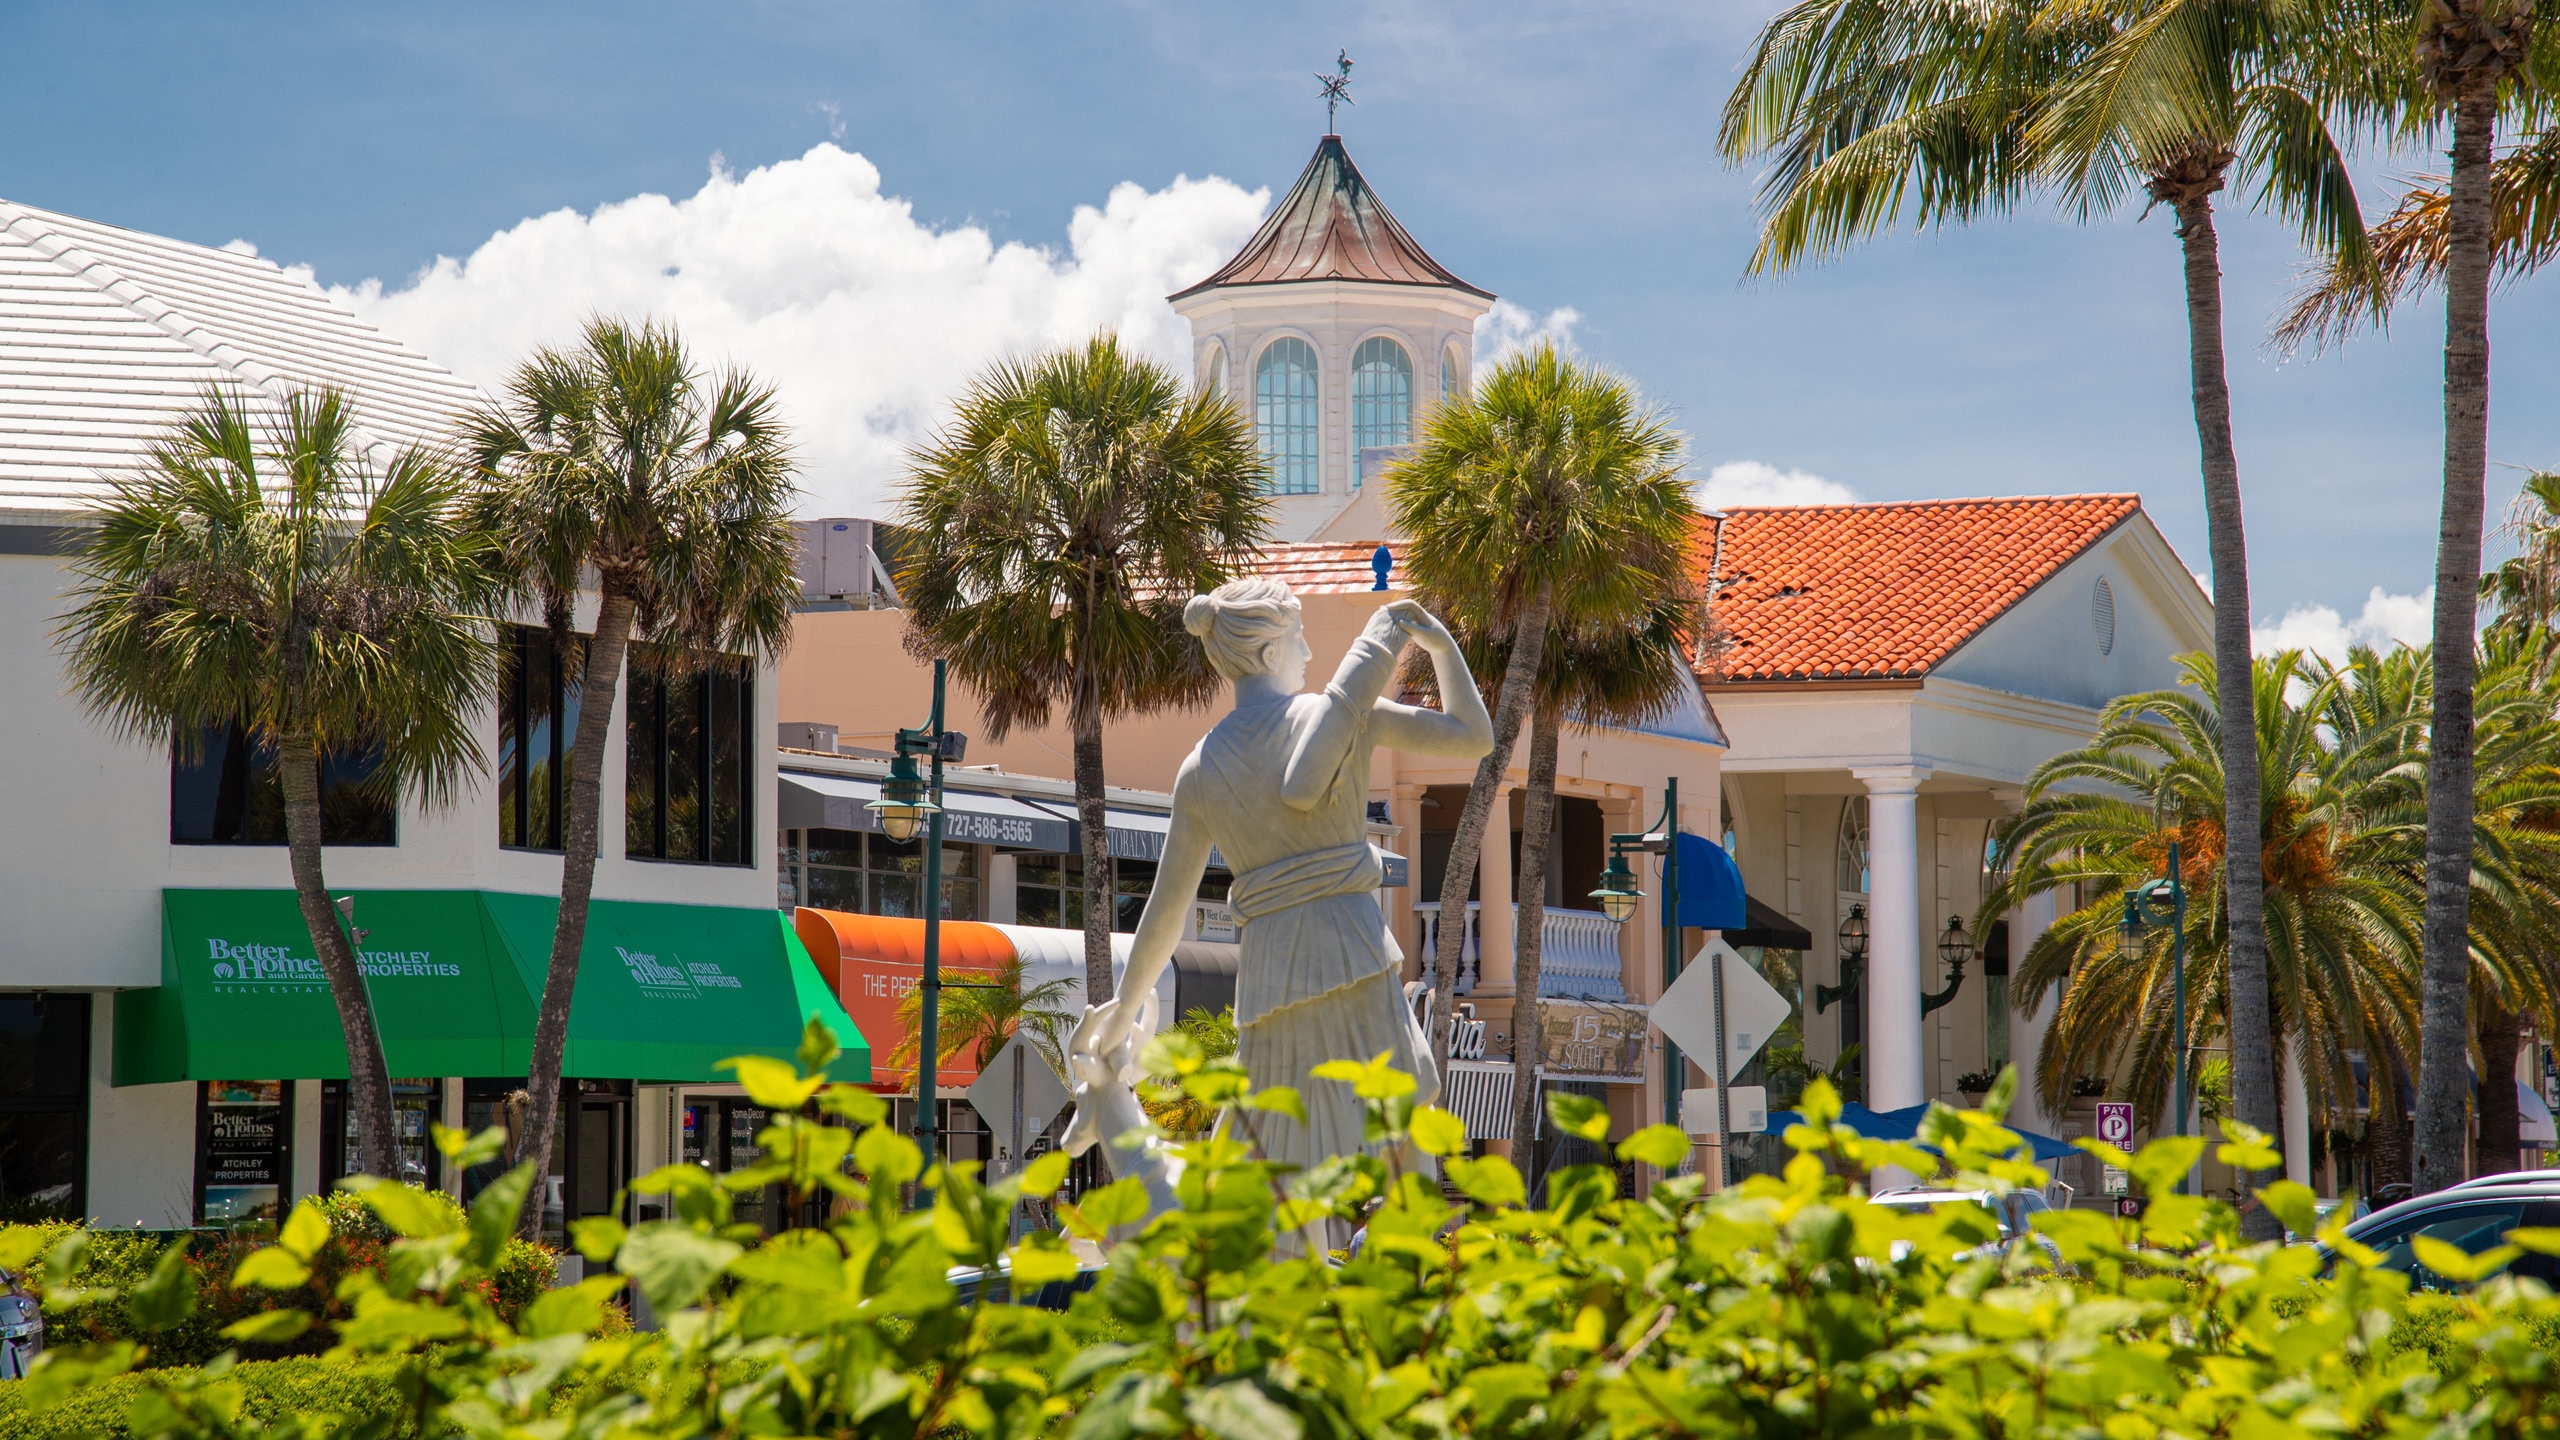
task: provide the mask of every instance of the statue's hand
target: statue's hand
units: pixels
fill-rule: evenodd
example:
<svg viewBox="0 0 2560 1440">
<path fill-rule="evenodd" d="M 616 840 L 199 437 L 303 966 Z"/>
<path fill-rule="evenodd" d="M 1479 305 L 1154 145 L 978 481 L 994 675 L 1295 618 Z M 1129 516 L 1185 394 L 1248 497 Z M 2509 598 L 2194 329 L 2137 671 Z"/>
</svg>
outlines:
<svg viewBox="0 0 2560 1440">
<path fill-rule="evenodd" d="M 1427 651 L 1436 655 L 1455 652 L 1456 642 L 1444 624 L 1417 601 L 1407 598 L 1392 602 L 1378 613 L 1393 617 L 1400 628 Z"/>
<path fill-rule="evenodd" d="M 1120 999 L 1116 997 L 1099 1005 L 1090 1005 L 1072 1033 L 1069 1045 L 1071 1068 L 1083 1069 L 1088 1064 L 1115 1076 L 1124 1061 L 1123 1055 L 1131 1036 L 1133 1016 L 1122 1009 Z M 1071 1083 L 1078 1077 L 1070 1076 Z"/>
</svg>

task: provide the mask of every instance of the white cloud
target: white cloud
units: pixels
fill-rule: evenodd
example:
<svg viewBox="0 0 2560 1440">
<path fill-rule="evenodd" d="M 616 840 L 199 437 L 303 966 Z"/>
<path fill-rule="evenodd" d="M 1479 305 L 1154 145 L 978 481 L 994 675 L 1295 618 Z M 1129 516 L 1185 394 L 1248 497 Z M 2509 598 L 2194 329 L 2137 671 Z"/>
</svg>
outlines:
<svg viewBox="0 0 2560 1440">
<path fill-rule="evenodd" d="M 880 173 L 868 159 L 825 142 L 799 157 L 733 176 L 717 161 L 701 190 L 682 200 L 647 193 L 582 214 L 567 208 L 519 222 L 463 258 L 441 257 L 397 290 L 373 280 L 331 291 L 367 319 L 487 388 L 537 344 L 572 342 L 581 319 L 595 313 L 674 320 L 706 364 L 742 363 L 776 387 L 799 439 L 804 514 L 885 514 L 900 481 L 903 450 L 932 429 L 950 398 L 988 362 L 1112 328 L 1135 347 L 1187 371 L 1188 329 L 1162 297 L 1216 268 L 1252 233 L 1269 197 L 1221 179 L 1178 178 L 1158 191 L 1123 182 L 1099 208 L 1079 206 L 1068 224 L 1065 249 L 996 242 L 977 225 L 937 228 L 917 220 L 909 202 L 882 193 Z"/>
<path fill-rule="evenodd" d="M 2361 612 L 2350 620 L 2332 607 L 2317 605 L 2291 607 L 2274 625 L 2252 627 L 2252 649 L 2260 655 L 2288 649 L 2306 650 L 2332 660 L 2342 660 L 2355 644 L 2384 649 L 2397 645 L 2418 646 L 2428 643 L 2432 632 L 2433 588 L 2417 594 L 2392 594 L 2375 585 L 2370 592 Z"/>
<path fill-rule="evenodd" d="M 1542 318 L 1508 301 L 1496 300 L 1486 315 L 1479 319 L 1474 329 L 1473 364 L 1478 374 L 1518 351 L 1531 348 L 1542 341 L 1551 342 L 1560 353 L 1569 355 L 1576 352 L 1573 331 L 1582 318 L 1578 311 L 1566 306 L 1551 310 Z"/>
<path fill-rule="evenodd" d="M 1856 503 L 1860 497 L 1847 485 L 1801 470 L 1784 470 L 1753 459 L 1720 463 L 1695 487 L 1699 504 L 1708 511 L 1747 506 L 1822 505 Z"/>
</svg>

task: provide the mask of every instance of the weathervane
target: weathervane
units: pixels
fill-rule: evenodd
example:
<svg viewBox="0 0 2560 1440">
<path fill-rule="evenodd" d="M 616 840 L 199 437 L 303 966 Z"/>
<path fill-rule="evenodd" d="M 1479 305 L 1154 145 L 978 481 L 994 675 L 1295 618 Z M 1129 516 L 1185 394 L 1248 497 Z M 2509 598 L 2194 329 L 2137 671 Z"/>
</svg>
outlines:
<svg viewBox="0 0 2560 1440">
<path fill-rule="evenodd" d="M 1348 57 L 1346 48 L 1338 51 L 1337 68 L 1339 73 L 1330 77 L 1318 71 L 1315 77 L 1320 83 L 1322 96 L 1326 99 L 1328 111 L 1328 133 L 1336 133 L 1335 114 L 1337 105 L 1354 103 L 1348 91 L 1353 63 Z"/>
</svg>

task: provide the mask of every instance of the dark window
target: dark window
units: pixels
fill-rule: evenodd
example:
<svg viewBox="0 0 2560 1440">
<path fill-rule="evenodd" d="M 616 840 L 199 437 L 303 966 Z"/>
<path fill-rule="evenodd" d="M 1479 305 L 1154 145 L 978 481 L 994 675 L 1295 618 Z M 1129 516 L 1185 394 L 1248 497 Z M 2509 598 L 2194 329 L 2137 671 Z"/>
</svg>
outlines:
<svg viewBox="0 0 2560 1440">
<path fill-rule="evenodd" d="M 1017 858 L 1016 906 L 1018 924 L 1081 930 L 1085 919 L 1082 889 L 1083 858 L 1082 854 L 1026 853 Z M 1113 862 L 1113 930 L 1133 934 L 1155 883 L 1156 862 L 1117 857 Z"/>
<path fill-rule="evenodd" d="M 442 1187 L 442 1156 L 431 1143 L 431 1125 L 441 1123 L 441 1082 L 432 1078 L 393 1078 L 391 1088 L 402 1181 L 432 1190 Z M 349 1081 L 324 1080 L 322 1094 L 320 1180 L 322 1191 L 333 1189 L 340 1178 L 361 1172 L 360 1131 L 349 1102 Z"/>
<path fill-rule="evenodd" d="M 0 995 L 0 1223 L 79 1218 L 85 1214 L 86 1116 L 91 1000 L 89 994 L 20 993 Z"/>
<path fill-rule="evenodd" d="M 252 743 L 237 724 L 204 729 L 194 758 L 173 758 L 171 840 L 175 844 L 280 845 L 286 843 L 283 796 L 274 746 Z M 323 844 L 387 846 L 397 844 L 396 805 L 367 784 L 381 768 L 378 748 L 355 753 L 323 755 L 320 766 Z"/>
<path fill-rule="evenodd" d="M 783 847 L 785 878 L 799 874 L 796 904 L 841 912 L 912 918 L 922 916 L 924 842 L 894 842 L 884 835 L 824 829 L 786 832 Z M 943 867 L 943 919 L 977 920 L 981 915 L 977 846 L 945 845 Z"/>
<path fill-rule="evenodd" d="M 751 864 L 748 736 L 753 733 L 753 679 L 748 660 L 725 656 L 679 670 L 664 652 L 633 646 L 627 728 L 626 853 L 633 858 L 733 865 Z"/>
<path fill-rule="evenodd" d="M 583 663 L 582 636 L 563 651 L 546 627 L 512 627 L 503 643 L 498 703 L 499 723 L 497 766 L 500 841 L 503 847 L 555 851 L 562 849 L 562 825 L 579 713 L 578 684 Z"/>
</svg>

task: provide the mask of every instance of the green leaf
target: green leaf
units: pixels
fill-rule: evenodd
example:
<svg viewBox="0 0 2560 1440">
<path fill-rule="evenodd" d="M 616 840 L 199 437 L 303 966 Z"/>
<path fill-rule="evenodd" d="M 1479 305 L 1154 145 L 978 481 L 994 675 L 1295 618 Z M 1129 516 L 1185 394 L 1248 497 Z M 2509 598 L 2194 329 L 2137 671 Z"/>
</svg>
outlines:
<svg viewBox="0 0 2560 1440">
<path fill-rule="evenodd" d="M 1594 1142 L 1604 1141 L 1611 1124 L 1606 1102 L 1589 1096 L 1556 1090 L 1547 1096 L 1548 1115 L 1551 1121 L 1568 1134 Z"/>
<path fill-rule="evenodd" d="M 330 1240 L 329 1224 L 315 1201 L 307 1198 L 298 1204 L 279 1231 L 278 1244 L 294 1256 L 307 1261 L 317 1254 Z"/>
<path fill-rule="evenodd" d="M 489 1183 L 473 1201 L 469 1214 L 469 1253 L 473 1263 L 485 1269 L 496 1267 L 507 1241 L 513 1236 L 532 1182 L 535 1162 L 529 1159 Z"/>
<path fill-rule="evenodd" d="M 1140 1051 L 1140 1066 L 1150 1075 L 1174 1078 L 1191 1075 L 1206 1064 L 1208 1057 L 1195 1037 L 1179 1029 L 1168 1028 L 1160 1031 L 1148 1040 Z"/>
<path fill-rule="evenodd" d="M 773 1237 L 763 1245 L 738 1257 L 727 1266 L 730 1274 L 753 1283 L 826 1293 L 845 1291 L 847 1283 L 844 1256 L 834 1239 L 824 1231 L 792 1231 Z"/>
<path fill-rule="evenodd" d="M 1053 1195 L 1063 1184 L 1071 1165 L 1071 1158 L 1062 1151 L 1051 1150 L 1028 1163 L 1021 1172 L 1019 1193 L 1026 1196 Z"/>
<path fill-rule="evenodd" d="M 1444 1168 L 1453 1182 L 1472 1199 L 1487 1206 L 1519 1206 L 1526 1202 L 1525 1181 L 1511 1161 L 1498 1155 L 1480 1159 L 1452 1158 L 1444 1162 Z"/>
<path fill-rule="evenodd" d="M 881 1123 L 888 1114 L 888 1103 L 879 1095 L 864 1087 L 848 1083 L 829 1084 L 819 1093 L 818 1104 L 822 1113 L 846 1119 L 857 1127 L 867 1128 Z"/>
<path fill-rule="evenodd" d="M 2427 1269 L 2448 1280 L 2460 1283 L 2475 1283 L 2502 1268 L 2523 1252 L 2513 1244 L 2495 1247 L 2474 1255 L 2448 1242 L 2423 1234 L 2412 1237 L 2412 1250 L 2417 1261 Z"/>
<path fill-rule="evenodd" d="M 2235 1119 L 2225 1118 L 2220 1124 L 2229 1143 L 2217 1147 L 2216 1155 L 2221 1162 L 2243 1170 L 2256 1171 L 2274 1168 L 2282 1163 L 2282 1156 L 2265 1133 Z"/>
<path fill-rule="evenodd" d="M 1144 1347 L 1112 1342 L 1096 1342 L 1078 1352 L 1057 1377 L 1056 1389 L 1061 1392 L 1074 1392 L 1097 1375 L 1144 1353 Z"/>
<path fill-rule="evenodd" d="M 1258 1386 L 1248 1380 L 1237 1380 L 1192 1393 L 1184 1399 L 1183 1413 L 1204 1432 L 1218 1440 L 1301 1440 L 1305 1426 L 1297 1415 L 1273 1402 Z"/>
<path fill-rule="evenodd" d="M 2510 1243 L 2535 1254 L 2560 1256 L 2560 1228 L 2546 1227 L 2527 1227 L 2509 1231 L 2504 1238 Z"/>
<path fill-rule="evenodd" d="M 1456 1154 L 1466 1149 L 1468 1138 L 1464 1121 L 1453 1113 L 1435 1105 L 1424 1105 L 1416 1108 L 1410 1123 L 1409 1135 L 1414 1145 L 1428 1155 L 1443 1156 Z"/>
<path fill-rule="evenodd" d="M 670 1164 L 651 1171 L 632 1182 L 629 1188 L 635 1194 L 648 1195 L 682 1193 L 708 1193 L 716 1187 L 714 1177 L 700 1166 L 693 1164 Z"/>
<path fill-rule="evenodd" d="M 1077 1258 L 1052 1236 L 1039 1235 L 1026 1238 L 1007 1253 L 1012 1265 L 1012 1277 L 1017 1293 L 1056 1281 L 1073 1280 L 1080 1270 Z"/>
<path fill-rule="evenodd" d="M 162 1252 L 147 1280 L 127 1288 L 124 1295 L 126 1314 L 143 1331 L 154 1333 L 179 1325 L 193 1310 L 198 1288 L 195 1272 L 185 1263 L 189 1242 L 183 1237 Z"/>
<path fill-rule="evenodd" d="M 2316 1195 L 2309 1187 L 2288 1180 L 2274 1182 L 2260 1188 L 2257 1192 L 2262 1205 L 2280 1220 L 2295 1237 L 2307 1239 L 2313 1236 L 2318 1228 Z"/>
<path fill-rule="evenodd" d="M 627 1228 L 618 1218 L 608 1215 L 583 1217 L 571 1223 L 569 1230 L 573 1245 L 587 1261 L 598 1264 L 610 1263 L 627 1236 Z"/>
<path fill-rule="evenodd" d="M 1141 1220 L 1147 1215 L 1150 1203 L 1144 1184 L 1136 1176 L 1128 1176 L 1088 1192 L 1078 1206 L 1082 1217 L 1099 1231 L 1106 1231 Z"/>
<path fill-rule="evenodd" d="M 235 1288 L 293 1289 L 306 1284 L 311 1276 L 308 1266 L 280 1243 L 255 1250 L 242 1260 L 233 1273 L 232 1283 Z"/>
<path fill-rule="evenodd" d="M 2013 1063 L 2004 1065 L 1980 1108 L 1994 1120 L 2004 1120 L 2013 1105 L 2019 1082 L 2017 1067 Z"/>
<path fill-rule="evenodd" d="M 763 1056 L 741 1056 L 722 1061 L 717 1068 L 733 1069 L 737 1072 L 738 1082 L 756 1104 L 771 1110 L 796 1111 L 826 1084 L 821 1076 L 805 1078 L 787 1062 Z"/>
<path fill-rule="evenodd" d="M 485 1164 L 499 1157 L 505 1151 L 507 1136 L 503 1127 L 492 1125 L 475 1134 L 433 1123 L 429 1129 L 433 1141 L 452 1169 L 461 1170 Z"/>
<path fill-rule="evenodd" d="M 620 1275 L 605 1275 L 586 1279 L 575 1285 L 547 1291 L 524 1309 L 519 1328 L 525 1335 L 538 1338 L 592 1332 L 601 1324 L 603 1305 L 624 1282 Z"/>
<path fill-rule="evenodd" d="M 827 1067 L 843 1052 L 834 1030 L 815 1012 L 807 1018 L 797 1053 L 800 1072 L 810 1076 L 822 1076 Z"/>
<path fill-rule="evenodd" d="M 1414 1077 L 1393 1067 L 1389 1062 L 1392 1051 L 1382 1050 L 1368 1062 L 1338 1060 L 1321 1063 L 1311 1070 L 1312 1077 L 1350 1083 L 1356 1096 L 1364 1100 L 1386 1100 L 1414 1094 L 1418 1087 Z"/>
<path fill-rule="evenodd" d="M 22 1274 L 34 1258 L 44 1247 L 45 1229 L 36 1225 L 0 1225 L 0 1269 Z"/>
<path fill-rule="evenodd" d="M 635 1226 L 622 1248 L 619 1261 L 622 1272 L 638 1284 L 655 1312 L 665 1317 L 698 1301 L 727 1266 L 745 1252 L 740 1245 L 699 1233 L 681 1222 L 659 1221 Z"/>
<path fill-rule="evenodd" d="M 902 1185 L 916 1178 L 923 1169 L 922 1152 L 914 1141 L 885 1127 L 875 1127 L 864 1132 L 855 1143 L 853 1151 L 856 1168 L 877 1183 Z"/>
<path fill-rule="evenodd" d="M 340 1181 L 341 1188 L 357 1193 L 387 1226 L 400 1235 L 411 1239 L 427 1238 L 452 1232 L 457 1226 L 449 1210 L 429 1199 L 421 1189 L 375 1176 L 355 1175 Z"/>
<path fill-rule="evenodd" d="M 1679 1128 L 1668 1124 L 1656 1124 L 1642 1129 L 1616 1147 L 1617 1157 L 1623 1161 L 1639 1161 L 1664 1170 L 1674 1169 L 1691 1154 L 1691 1138 Z"/>
<path fill-rule="evenodd" d="M 2130 1157 L 2125 1164 L 2148 1196 L 2155 1199 L 2173 1193 L 2201 1157 L 2206 1146 L 2204 1138 L 2193 1136 L 2156 1138 Z"/>
<path fill-rule="evenodd" d="M 1257 1111 L 1286 1115 L 1301 1124 L 1307 1123 L 1307 1115 L 1301 1094 L 1297 1089 L 1287 1086 L 1271 1086 L 1254 1091 L 1250 1102 Z"/>
<path fill-rule="evenodd" d="M 224 1327 L 221 1333 L 226 1338 L 243 1344 L 286 1344 L 300 1337 L 311 1327 L 312 1317 L 307 1312 L 291 1309 L 278 1309 L 250 1316 Z"/>
</svg>

